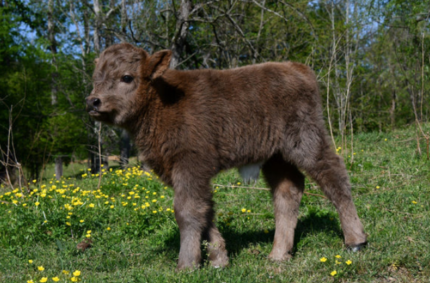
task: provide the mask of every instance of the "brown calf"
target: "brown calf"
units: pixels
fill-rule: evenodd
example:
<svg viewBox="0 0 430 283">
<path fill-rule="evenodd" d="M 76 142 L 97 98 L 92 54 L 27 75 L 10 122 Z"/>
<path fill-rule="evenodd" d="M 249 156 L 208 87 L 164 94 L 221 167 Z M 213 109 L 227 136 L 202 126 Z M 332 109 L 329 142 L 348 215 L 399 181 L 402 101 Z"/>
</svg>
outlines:
<svg viewBox="0 0 430 283">
<path fill-rule="evenodd" d="M 213 221 L 214 213 L 210 181 L 220 170 L 262 162 L 262 171 L 272 190 L 275 209 L 276 228 L 273 248 L 269 256 L 273 260 L 287 260 L 291 255 L 299 206 L 304 188 L 304 177 L 298 167 L 315 180 L 335 206 L 340 216 L 346 246 L 357 250 L 366 243 L 366 236 L 352 200 L 349 179 L 342 159 L 331 149 L 323 119 L 321 101 L 315 76 L 310 68 L 302 64 L 292 62 L 259 64 L 228 70 L 200 70 L 180 71 L 168 69 L 171 52 L 166 50 L 150 55 L 142 49 L 125 43 L 112 46 L 105 50 L 97 61 L 93 78 L 95 87 L 87 99 L 87 110 L 94 119 L 124 128 L 132 135 L 139 150 L 141 159 L 148 163 L 164 182 L 172 186 L 175 192 L 174 209 L 180 232 L 180 248 L 178 269 L 196 266 L 201 262 L 201 239 L 209 241 L 209 259 L 213 266 L 227 266 L 228 259 L 224 240 Z"/>
</svg>

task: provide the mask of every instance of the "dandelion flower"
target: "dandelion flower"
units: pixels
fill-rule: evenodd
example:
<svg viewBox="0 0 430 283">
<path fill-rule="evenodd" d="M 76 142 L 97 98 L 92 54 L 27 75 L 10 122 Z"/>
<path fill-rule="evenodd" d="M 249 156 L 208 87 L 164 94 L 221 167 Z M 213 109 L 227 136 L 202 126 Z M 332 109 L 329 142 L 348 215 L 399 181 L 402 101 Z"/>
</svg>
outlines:
<svg viewBox="0 0 430 283">
<path fill-rule="evenodd" d="M 244 213 L 246 212 L 246 209 L 244 208 L 243 207 L 241 211 Z"/>
<path fill-rule="evenodd" d="M 34 283 L 34 281 L 32 280 L 28 280 L 27 283 Z"/>
<path fill-rule="evenodd" d="M 84 221 L 85 220 L 80 220 L 80 223 L 83 223 Z"/>
<path fill-rule="evenodd" d="M 64 223 L 68 226 L 71 226 L 71 223 L 69 222 Z"/>
<path fill-rule="evenodd" d="M 54 277 L 51 279 L 55 282 L 58 282 L 60 280 L 59 277 Z"/>
<path fill-rule="evenodd" d="M 417 204 L 417 202 L 416 201 L 412 201 L 413 204 Z"/>
<path fill-rule="evenodd" d="M 73 273 L 74 276 L 77 277 L 81 275 L 81 271 L 77 270 L 76 269 Z"/>
<path fill-rule="evenodd" d="M 66 270 L 62 270 L 62 272 L 63 274 L 68 275 L 70 272 Z"/>
<path fill-rule="evenodd" d="M 337 273 L 337 271 L 335 270 L 331 272 L 330 275 L 334 277 Z"/>
<path fill-rule="evenodd" d="M 44 267 L 43 266 L 39 266 L 37 267 L 39 271 L 44 271 Z"/>
<path fill-rule="evenodd" d="M 327 258 L 323 257 L 320 259 L 320 262 L 326 262 L 327 260 Z"/>
<path fill-rule="evenodd" d="M 92 203 L 91 202 L 88 206 L 91 208 L 94 208 L 96 206 Z"/>
<path fill-rule="evenodd" d="M 35 206 L 39 206 L 40 204 L 40 202 L 35 202 Z"/>
<path fill-rule="evenodd" d="M 112 229 L 109 227 L 107 227 L 106 230 L 110 231 Z"/>
<path fill-rule="evenodd" d="M 69 279 L 73 282 L 78 282 L 78 278 L 76 277 L 72 277 Z"/>
<path fill-rule="evenodd" d="M 39 282 L 43 282 L 41 283 L 46 282 L 48 281 L 48 277 L 42 277 Z"/>
<path fill-rule="evenodd" d="M 380 187 L 381 186 L 376 186 L 376 189 L 379 189 Z"/>
<path fill-rule="evenodd" d="M 334 256 L 337 258 L 341 258 L 341 256 L 339 255 Z"/>
<path fill-rule="evenodd" d="M 349 260 L 345 262 L 347 265 L 351 265 L 353 263 L 351 262 L 353 261 Z"/>
<path fill-rule="evenodd" d="M 33 263 L 33 260 L 29 259 L 31 260 L 27 261 L 31 264 Z"/>
</svg>

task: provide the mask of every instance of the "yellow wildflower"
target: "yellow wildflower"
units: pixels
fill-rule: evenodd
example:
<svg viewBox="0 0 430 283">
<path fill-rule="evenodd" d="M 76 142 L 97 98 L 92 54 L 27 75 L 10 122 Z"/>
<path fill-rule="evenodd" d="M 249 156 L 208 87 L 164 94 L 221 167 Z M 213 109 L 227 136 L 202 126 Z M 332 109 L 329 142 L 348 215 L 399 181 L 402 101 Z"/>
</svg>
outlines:
<svg viewBox="0 0 430 283">
<path fill-rule="evenodd" d="M 326 262 L 327 260 L 327 258 L 323 257 L 320 259 L 320 262 Z"/>
<path fill-rule="evenodd" d="M 44 271 L 44 267 L 43 266 L 39 266 L 37 267 L 39 271 Z"/>
<path fill-rule="evenodd" d="M 330 273 L 331 276 L 335 276 L 337 273 L 337 271 L 335 270 Z"/>
<path fill-rule="evenodd" d="M 81 271 L 77 270 L 76 269 L 73 273 L 74 276 L 77 277 L 81 275 Z"/>
</svg>

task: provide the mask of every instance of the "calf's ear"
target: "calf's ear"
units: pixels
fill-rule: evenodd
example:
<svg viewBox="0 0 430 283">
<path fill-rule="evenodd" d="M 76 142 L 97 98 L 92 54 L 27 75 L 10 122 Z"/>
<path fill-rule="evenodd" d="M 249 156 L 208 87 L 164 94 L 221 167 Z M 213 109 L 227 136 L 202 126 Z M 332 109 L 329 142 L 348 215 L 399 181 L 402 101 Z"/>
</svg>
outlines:
<svg viewBox="0 0 430 283">
<path fill-rule="evenodd" d="M 171 60 L 171 56 L 172 52 L 169 50 L 164 50 L 154 53 L 149 59 L 149 63 L 147 69 L 147 76 L 153 80 L 163 75 L 165 71 L 169 68 L 169 65 Z"/>
</svg>

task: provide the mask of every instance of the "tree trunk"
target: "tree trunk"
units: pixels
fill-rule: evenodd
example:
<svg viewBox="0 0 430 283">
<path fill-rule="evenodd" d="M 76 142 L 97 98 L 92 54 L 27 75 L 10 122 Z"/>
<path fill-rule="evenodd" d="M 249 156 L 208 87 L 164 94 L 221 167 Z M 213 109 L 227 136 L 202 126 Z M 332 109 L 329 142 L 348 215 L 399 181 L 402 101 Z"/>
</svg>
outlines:
<svg viewBox="0 0 430 283">
<path fill-rule="evenodd" d="M 52 56 L 51 64 L 54 66 L 55 70 L 57 70 L 56 61 L 56 57 L 55 57 L 57 52 L 55 34 L 54 12 L 54 2 L 53 0 L 49 0 L 48 5 L 48 39 L 50 43 L 50 49 Z M 51 104 L 56 106 L 57 102 L 57 87 L 56 82 L 57 72 L 55 71 L 51 73 Z"/>
<path fill-rule="evenodd" d="M 131 149 L 130 141 L 130 137 L 127 131 L 123 130 L 121 131 L 120 146 L 120 164 L 122 169 L 125 169 L 127 166 L 129 162 L 130 151 Z"/>
<path fill-rule="evenodd" d="M 56 70 L 51 73 L 51 103 L 53 106 L 57 106 L 58 101 L 57 76 L 58 78 L 56 59 L 57 49 L 57 45 L 55 36 L 54 7 L 54 0 L 48 0 L 48 39 L 50 43 L 50 49 L 52 57 L 51 63 Z M 61 178 L 63 174 L 62 161 L 62 157 L 58 156 L 55 160 L 55 174 L 57 181 Z M 58 128 L 55 135 L 59 134 Z"/>
<path fill-rule="evenodd" d="M 100 29 L 102 20 L 101 17 L 101 9 L 99 0 L 94 0 L 93 3 L 94 10 L 95 16 L 94 37 L 93 42 L 94 40 L 94 50 L 98 55 L 100 52 L 100 48 L 101 50 L 100 43 Z"/>
<path fill-rule="evenodd" d="M 175 34 L 173 39 L 171 48 L 172 52 L 172 58 L 170 64 L 170 68 L 175 69 L 179 62 L 182 53 L 186 38 L 189 26 L 189 24 L 187 21 L 190 13 L 192 9 L 192 4 L 190 0 L 181 0 L 181 4 L 177 18 Z"/>
<path fill-rule="evenodd" d="M 391 104 L 390 113 L 390 117 L 391 127 L 393 131 L 395 128 L 395 118 L 396 100 L 396 93 L 393 89 L 392 94 Z"/>
<path fill-rule="evenodd" d="M 55 169 L 56 179 L 59 180 L 63 174 L 63 166 L 62 157 L 57 157 L 55 160 Z"/>
</svg>

